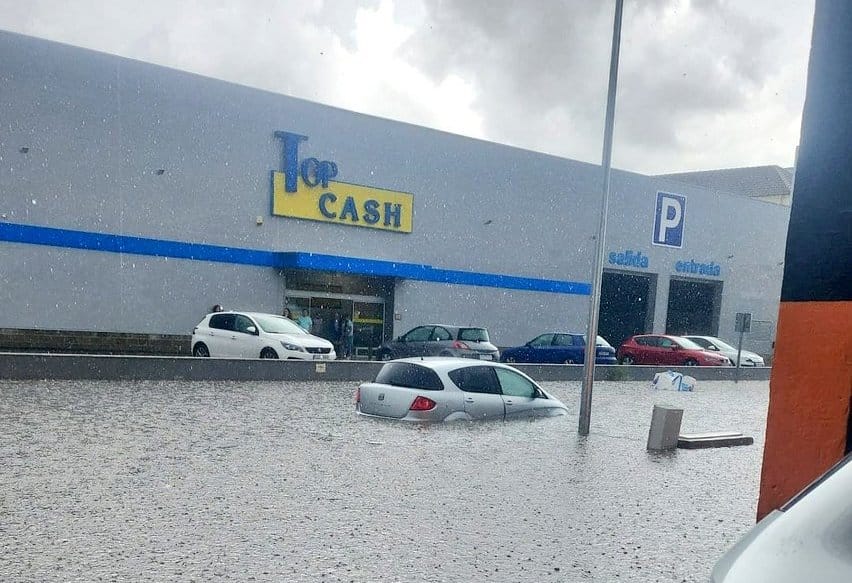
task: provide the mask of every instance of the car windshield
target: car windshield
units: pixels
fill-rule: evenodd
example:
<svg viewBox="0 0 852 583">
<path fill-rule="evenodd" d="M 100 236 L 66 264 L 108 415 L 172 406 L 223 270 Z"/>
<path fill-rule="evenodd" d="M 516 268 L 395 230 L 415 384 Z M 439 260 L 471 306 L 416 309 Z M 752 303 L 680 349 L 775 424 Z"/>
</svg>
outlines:
<svg viewBox="0 0 852 583">
<path fill-rule="evenodd" d="M 487 330 L 483 328 L 463 328 L 459 330 L 459 340 L 474 342 L 489 342 L 489 338 Z"/>
<path fill-rule="evenodd" d="M 719 349 L 723 351 L 736 351 L 737 349 L 729 344 L 717 338 L 709 339 L 709 343 L 715 345 Z"/>
<path fill-rule="evenodd" d="M 264 315 L 255 315 L 254 318 L 263 332 L 277 334 L 309 334 L 304 329 L 290 320 L 282 316 Z"/>
<path fill-rule="evenodd" d="M 678 337 L 679 338 L 674 338 L 674 342 L 684 349 L 697 350 L 704 350 L 704 348 L 698 344 L 686 338 Z"/>
<path fill-rule="evenodd" d="M 597 336 L 597 340 L 596 345 L 599 347 L 607 347 L 612 348 L 611 344 L 604 339 L 603 337 L 599 336 Z M 582 342 L 584 346 L 586 343 L 586 335 L 582 335 Z"/>
</svg>

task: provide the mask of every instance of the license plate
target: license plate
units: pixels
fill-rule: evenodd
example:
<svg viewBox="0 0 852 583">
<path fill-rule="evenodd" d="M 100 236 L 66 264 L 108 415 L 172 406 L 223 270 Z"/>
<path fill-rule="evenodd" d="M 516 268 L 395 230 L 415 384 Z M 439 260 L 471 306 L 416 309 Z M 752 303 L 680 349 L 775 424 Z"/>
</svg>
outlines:
<svg viewBox="0 0 852 583">
<path fill-rule="evenodd" d="M 325 356 L 320 354 L 316 354 L 312 356 L 314 360 L 321 360 L 325 358 Z"/>
<path fill-rule="evenodd" d="M 480 357 L 480 359 L 485 360 L 491 360 L 493 359 L 493 355 L 489 354 L 481 354 Z"/>
<path fill-rule="evenodd" d="M 597 356 L 601 357 L 608 356 L 608 353 L 605 351 L 599 351 L 597 354 Z"/>
</svg>

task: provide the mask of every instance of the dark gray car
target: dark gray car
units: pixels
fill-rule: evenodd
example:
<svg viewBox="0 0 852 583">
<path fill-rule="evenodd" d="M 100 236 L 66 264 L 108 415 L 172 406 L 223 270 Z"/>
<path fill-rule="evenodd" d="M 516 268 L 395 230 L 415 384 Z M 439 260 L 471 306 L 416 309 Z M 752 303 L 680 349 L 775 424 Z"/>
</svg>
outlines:
<svg viewBox="0 0 852 583">
<path fill-rule="evenodd" d="M 391 341 L 385 343 L 381 346 L 378 355 L 381 360 L 389 360 L 406 357 L 429 356 L 450 356 L 486 360 L 499 361 L 500 355 L 496 346 L 491 343 L 486 329 L 481 327 L 445 325 L 444 324 L 419 326 Z"/>
</svg>

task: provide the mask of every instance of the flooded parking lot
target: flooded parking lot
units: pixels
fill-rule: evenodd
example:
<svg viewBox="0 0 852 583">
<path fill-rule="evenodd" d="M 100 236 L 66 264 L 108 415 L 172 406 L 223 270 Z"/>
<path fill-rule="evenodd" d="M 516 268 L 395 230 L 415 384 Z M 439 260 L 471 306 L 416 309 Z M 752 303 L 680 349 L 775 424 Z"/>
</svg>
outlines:
<svg viewBox="0 0 852 583">
<path fill-rule="evenodd" d="M 352 383 L 0 382 L 0 579 L 7 581 L 179 580 L 302 581 L 640 581 L 707 582 L 712 562 L 754 522 L 768 390 L 767 382 L 702 382 L 695 393 L 650 393 L 646 383 L 596 383 L 591 436 L 576 436 L 579 383 L 543 384 L 572 409 L 569 417 L 531 421 L 421 426 L 359 418 L 352 410 Z M 755 437 L 755 446 L 649 455 L 644 449 L 652 407 L 655 401 L 685 408 L 683 432 L 735 429 Z"/>
</svg>

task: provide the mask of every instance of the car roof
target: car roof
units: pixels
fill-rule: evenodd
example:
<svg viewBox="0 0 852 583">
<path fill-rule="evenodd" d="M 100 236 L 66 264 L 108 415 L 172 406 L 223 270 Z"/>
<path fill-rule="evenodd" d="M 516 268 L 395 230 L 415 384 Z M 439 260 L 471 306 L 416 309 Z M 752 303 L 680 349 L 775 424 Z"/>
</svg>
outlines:
<svg viewBox="0 0 852 583">
<path fill-rule="evenodd" d="M 248 311 L 232 310 L 225 310 L 220 312 L 213 312 L 209 314 L 210 316 L 218 314 L 238 314 L 253 317 L 260 316 L 271 317 L 286 318 L 280 314 L 276 314 L 257 312 Z"/>
<path fill-rule="evenodd" d="M 673 339 L 679 339 L 684 338 L 684 336 L 668 334 L 655 334 L 652 333 L 648 334 L 640 334 L 632 336 L 631 338 L 638 338 L 655 337 Z"/>
<path fill-rule="evenodd" d="M 488 366 L 496 368 L 501 368 L 512 369 L 513 367 L 497 362 L 480 360 L 467 358 L 447 357 L 411 357 L 390 361 L 385 364 L 396 363 L 407 363 L 419 365 L 440 372 L 447 372 L 461 368 L 475 366 Z"/>
</svg>

